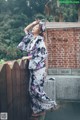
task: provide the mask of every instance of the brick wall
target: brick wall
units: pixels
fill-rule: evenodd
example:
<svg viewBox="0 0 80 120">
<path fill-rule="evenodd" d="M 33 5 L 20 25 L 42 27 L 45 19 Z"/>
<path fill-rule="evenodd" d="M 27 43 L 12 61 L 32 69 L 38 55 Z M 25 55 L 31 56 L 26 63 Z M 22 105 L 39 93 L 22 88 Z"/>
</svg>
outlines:
<svg viewBox="0 0 80 120">
<path fill-rule="evenodd" d="M 46 32 L 46 37 L 48 52 L 48 68 L 80 68 L 80 28 L 62 28 L 58 29 L 52 28 L 48 28 Z"/>
</svg>

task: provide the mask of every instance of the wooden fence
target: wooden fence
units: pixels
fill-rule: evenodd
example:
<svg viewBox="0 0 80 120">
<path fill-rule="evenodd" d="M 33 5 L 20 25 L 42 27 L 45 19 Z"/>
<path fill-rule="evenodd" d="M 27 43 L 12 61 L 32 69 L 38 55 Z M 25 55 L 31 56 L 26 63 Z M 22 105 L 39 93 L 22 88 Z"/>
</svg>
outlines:
<svg viewBox="0 0 80 120">
<path fill-rule="evenodd" d="M 29 107 L 30 105 L 28 93 L 28 89 L 29 77 L 28 62 L 25 62 L 23 59 L 22 61 L 18 63 L 17 61 L 9 62 L 11 63 L 6 63 L 2 65 L 0 65 L 0 113 L 7 112 L 8 114 L 8 120 L 29 120 L 30 107 Z"/>
</svg>

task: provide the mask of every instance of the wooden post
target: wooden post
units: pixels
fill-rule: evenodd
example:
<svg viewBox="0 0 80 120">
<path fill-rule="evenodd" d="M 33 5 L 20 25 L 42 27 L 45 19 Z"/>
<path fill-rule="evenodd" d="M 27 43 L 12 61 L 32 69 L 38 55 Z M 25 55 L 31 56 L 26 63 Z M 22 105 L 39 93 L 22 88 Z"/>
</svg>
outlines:
<svg viewBox="0 0 80 120">
<path fill-rule="evenodd" d="M 15 61 L 12 69 L 12 88 L 13 94 L 12 92 L 13 96 L 13 116 L 14 120 L 19 120 L 17 119 L 21 120 L 21 116 L 20 112 L 21 114 L 20 103 L 20 73 L 19 64 L 16 62 Z"/>
<path fill-rule="evenodd" d="M 0 112 L 7 112 L 8 111 L 7 107 L 8 109 L 7 100 L 7 91 L 6 78 L 6 65 L 3 65 L 3 66 L 0 73 Z"/>
<path fill-rule="evenodd" d="M 7 113 L 8 111 L 8 120 L 13 120 L 13 108 L 12 95 L 12 82 L 11 73 L 11 69 L 9 65 L 8 64 L 4 65 L 6 66 L 6 76 L 7 90 L 7 95 L 8 109 Z"/>
</svg>

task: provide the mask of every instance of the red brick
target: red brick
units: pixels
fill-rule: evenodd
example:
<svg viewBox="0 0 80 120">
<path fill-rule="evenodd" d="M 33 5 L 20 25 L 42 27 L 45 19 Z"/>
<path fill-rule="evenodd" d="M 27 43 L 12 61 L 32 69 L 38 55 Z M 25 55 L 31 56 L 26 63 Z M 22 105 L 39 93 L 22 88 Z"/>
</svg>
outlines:
<svg viewBox="0 0 80 120">
<path fill-rule="evenodd" d="M 60 67 L 65 68 L 80 68 L 80 57 L 79 59 L 80 55 L 80 29 L 70 28 L 70 29 L 68 28 L 66 29 L 48 29 L 46 34 L 48 35 L 45 35 L 49 37 L 47 38 L 46 36 L 47 41 L 46 39 L 47 44 L 48 54 L 48 67 L 53 68 L 51 67 L 56 67 L 60 68 L 58 67 L 62 68 Z"/>
</svg>

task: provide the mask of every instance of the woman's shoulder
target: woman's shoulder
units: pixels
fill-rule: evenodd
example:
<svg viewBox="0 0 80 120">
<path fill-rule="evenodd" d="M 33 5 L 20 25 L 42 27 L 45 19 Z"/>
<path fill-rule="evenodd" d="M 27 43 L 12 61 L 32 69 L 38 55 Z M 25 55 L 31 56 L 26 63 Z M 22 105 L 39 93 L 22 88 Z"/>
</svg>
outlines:
<svg viewBox="0 0 80 120">
<path fill-rule="evenodd" d="M 43 37 L 39 36 L 38 35 L 36 42 L 37 44 L 41 44 L 39 43 L 43 42 Z"/>
<path fill-rule="evenodd" d="M 38 35 L 38 38 L 43 40 L 45 38 L 42 36 Z"/>
<path fill-rule="evenodd" d="M 37 37 L 36 46 L 39 47 L 43 47 L 44 45 L 44 37 L 40 36 Z"/>
<path fill-rule="evenodd" d="M 36 43 L 37 42 L 42 42 L 44 39 L 44 37 L 43 37 L 39 35 L 38 35 Z"/>
</svg>

